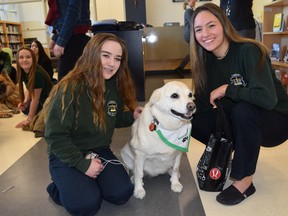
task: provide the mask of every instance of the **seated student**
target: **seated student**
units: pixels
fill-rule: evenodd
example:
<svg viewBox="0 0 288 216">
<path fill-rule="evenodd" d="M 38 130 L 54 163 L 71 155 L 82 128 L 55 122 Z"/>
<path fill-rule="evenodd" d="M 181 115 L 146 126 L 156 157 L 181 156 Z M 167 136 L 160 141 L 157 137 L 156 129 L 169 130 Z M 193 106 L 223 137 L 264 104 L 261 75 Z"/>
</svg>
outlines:
<svg viewBox="0 0 288 216">
<path fill-rule="evenodd" d="M 31 44 L 31 48 L 35 54 L 37 63 L 46 70 L 46 71 L 49 75 L 53 83 L 55 83 L 58 81 L 54 78 L 53 77 L 54 73 L 51 60 L 47 54 L 46 53 L 43 46 L 40 41 L 36 40 L 33 40 Z"/>
<path fill-rule="evenodd" d="M 23 47 L 18 50 L 16 57 L 17 67 L 17 79 L 19 87 L 19 91 L 22 102 L 17 106 L 22 110 L 24 114 L 28 115 L 27 119 L 22 121 L 16 125 L 16 128 L 21 128 L 30 124 L 35 115 L 41 110 L 45 101 L 49 94 L 52 87 L 52 83 L 50 78 L 47 72 L 43 68 L 38 65 L 36 61 L 36 57 L 34 53 L 31 49 L 26 47 Z M 23 81 L 27 89 L 24 97 L 24 92 Z"/>
<path fill-rule="evenodd" d="M 0 40 L 0 72 L 4 71 L 2 70 L 4 69 L 8 74 L 13 82 L 16 83 L 16 71 L 14 67 L 13 68 L 11 58 L 9 54 L 2 49 L 4 48 L 3 45 L 1 38 Z"/>
<path fill-rule="evenodd" d="M 124 41 L 113 34 L 105 33 L 97 33 L 88 43 L 84 49 L 83 53 L 76 63 L 75 67 L 54 86 L 43 108 L 46 117 L 45 130 L 45 139 L 48 145 L 49 161 L 49 169 L 53 182 L 48 185 L 47 191 L 54 202 L 62 206 L 72 215 L 95 215 L 100 208 L 103 199 L 117 206 L 126 203 L 132 195 L 134 187 L 126 170 L 116 157 L 110 147 L 114 130 L 120 127 L 129 127 L 140 114 L 142 109 L 136 106 L 136 99 L 135 86 L 128 65 L 128 54 Z M 91 152 L 98 154 L 96 158 L 92 157 Z"/>
<path fill-rule="evenodd" d="M 279 145 L 288 139 L 288 96 L 280 82 L 276 77 L 269 55 L 269 50 L 256 40 L 240 37 L 230 22 L 222 9 L 216 5 L 211 3 L 207 3 L 197 8 L 195 11 L 191 21 L 191 64 L 192 78 L 195 90 L 195 102 L 197 107 L 197 111 L 192 121 L 193 127 L 192 136 L 203 143 L 207 143 L 211 133 L 215 130 L 216 118 L 216 113 L 215 100 L 221 98 L 223 107 L 230 121 L 233 132 L 234 152 L 230 177 L 233 182 L 230 186 L 217 195 L 216 200 L 220 203 L 226 205 L 236 205 L 255 193 L 254 181 L 253 177 L 256 171 L 257 163 L 261 146 L 272 147 Z"/>
</svg>

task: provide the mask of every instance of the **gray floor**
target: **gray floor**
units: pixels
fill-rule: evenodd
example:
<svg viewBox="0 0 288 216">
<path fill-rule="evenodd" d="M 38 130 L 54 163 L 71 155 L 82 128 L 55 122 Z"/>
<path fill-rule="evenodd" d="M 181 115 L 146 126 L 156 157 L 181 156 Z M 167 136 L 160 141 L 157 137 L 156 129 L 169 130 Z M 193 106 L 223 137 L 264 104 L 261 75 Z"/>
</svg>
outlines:
<svg viewBox="0 0 288 216">
<path fill-rule="evenodd" d="M 0 180 L 1 188 L 9 189 L 7 191 L 3 190 L 0 194 L 0 216 L 6 216 L 11 215 L 33 216 L 41 215 L 46 216 L 68 215 L 62 207 L 56 205 L 48 196 L 45 190 L 46 186 L 51 182 L 48 170 L 48 162 L 46 150 L 46 142 L 42 139 L 22 157 L 5 172 L 1 175 Z M 205 215 L 201 201 L 198 193 L 190 166 L 186 154 L 182 158 L 180 171 L 181 175 L 181 181 L 184 187 L 183 192 L 179 194 L 171 191 L 169 177 L 168 175 L 164 175 L 153 178 L 148 177 L 144 178 L 144 182 L 146 191 L 146 196 L 143 200 L 139 200 L 132 197 L 126 205 L 116 206 L 104 201 L 100 210 L 97 215 L 102 216 L 145 216 L 149 215 L 154 216 L 203 216 Z M 150 75 L 146 77 L 146 98 L 150 97 L 153 90 L 163 85 L 163 79 L 167 79 L 180 78 L 176 75 Z M 117 129 L 114 136 L 112 148 L 117 156 L 120 149 L 129 139 L 130 135 L 130 128 Z"/>
</svg>

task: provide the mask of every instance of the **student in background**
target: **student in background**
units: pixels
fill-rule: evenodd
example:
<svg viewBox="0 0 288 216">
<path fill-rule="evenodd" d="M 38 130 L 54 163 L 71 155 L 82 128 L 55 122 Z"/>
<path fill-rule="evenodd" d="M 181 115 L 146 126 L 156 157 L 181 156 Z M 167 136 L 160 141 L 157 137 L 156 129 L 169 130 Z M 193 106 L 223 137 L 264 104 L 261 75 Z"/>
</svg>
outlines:
<svg viewBox="0 0 288 216">
<path fill-rule="evenodd" d="M 50 78 L 47 72 L 43 68 L 38 66 L 34 52 L 30 48 L 23 47 L 18 50 L 16 55 L 17 69 L 17 76 L 19 88 L 20 97 L 22 102 L 18 106 L 22 111 L 23 113 L 27 115 L 27 119 L 20 122 L 16 125 L 16 128 L 21 128 L 25 126 L 28 126 L 36 114 L 41 110 L 46 99 L 47 98 L 52 87 L 52 83 Z M 24 82 L 27 90 L 24 92 L 23 82 Z"/>
<path fill-rule="evenodd" d="M 185 10 L 184 17 L 184 38 L 185 40 L 189 45 L 190 41 L 190 24 L 196 2 L 196 0 L 185 0 L 185 2 L 183 4 L 183 9 Z M 182 72 L 187 64 L 189 63 L 190 55 L 188 55 L 190 54 L 186 55 L 180 64 L 176 69 L 177 73 L 182 77 L 184 77 Z"/>
<path fill-rule="evenodd" d="M 227 205 L 235 205 L 241 202 L 248 197 L 255 193 L 256 190 L 253 182 L 253 177 L 256 171 L 257 162 L 261 146 L 269 147 L 273 147 L 285 142 L 288 138 L 288 96 L 281 83 L 276 77 L 269 55 L 269 50 L 261 43 L 255 40 L 241 37 L 235 30 L 222 9 L 213 3 L 208 3 L 196 8 L 191 23 L 191 34 L 190 47 L 192 79 L 194 86 L 197 111 L 192 121 L 193 127 L 192 136 L 203 143 L 207 143 L 211 133 L 215 131 L 216 121 L 216 113 L 215 100 L 221 99 L 224 110 L 227 112 L 227 116 L 230 120 L 234 139 L 234 152 L 230 177 L 233 183 L 219 194 L 217 195 L 216 200 L 222 204 Z"/>
<path fill-rule="evenodd" d="M 240 36 L 249 38 L 254 39 L 255 39 L 256 33 L 255 27 L 256 27 L 252 8 L 253 2 L 253 0 L 220 0 L 220 7 L 223 9 L 233 26 L 237 31 Z"/>
<path fill-rule="evenodd" d="M 39 65 L 48 73 L 50 77 L 54 84 L 57 80 L 54 79 L 56 78 L 53 78 L 54 73 L 51 60 L 47 54 L 46 53 L 43 46 L 40 41 L 36 40 L 33 40 L 31 44 L 31 48 L 33 51 L 36 57 L 36 60 L 38 64 Z"/>
<path fill-rule="evenodd" d="M 110 147 L 115 128 L 131 126 L 135 119 L 140 115 L 142 108 L 137 106 L 135 87 L 128 65 L 128 52 L 124 42 L 114 34 L 104 33 L 97 33 L 88 43 L 72 71 L 56 84 L 52 90 L 44 106 L 46 119 L 45 139 L 48 145 L 49 163 L 50 172 L 53 182 L 48 185 L 47 191 L 54 202 L 62 206 L 72 215 L 95 215 L 100 208 L 103 199 L 113 204 L 120 205 L 126 203 L 133 193 L 134 188 L 129 176 L 123 165 L 116 157 Z"/>
<path fill-rule="evenodd" d="M 77 60 L 81 55 L 85 46 L 90 38 L 85 34 L 91 29 L 90 12 L 90 0 L 49 0 L 49 11 L 45 23 L 48 25 L 53 26 L 53 33 L 52 40 L 50 44 L 50 48 L 53 52 L 55 56 L 59 58 L 58 73 L 58 82 L 71 70 L 72 70 Z"/>
<path fill-rule="evenodd" d="M 0 73 L 4 70 L 9 76 L 14 83 L 17 83 L 16 76 L 16 71 L 14 67 L 12 66 L 10 54 L 4 51 L 3 50 L 3 44 L 1 38 L 0 40 Z"/>
</svg>

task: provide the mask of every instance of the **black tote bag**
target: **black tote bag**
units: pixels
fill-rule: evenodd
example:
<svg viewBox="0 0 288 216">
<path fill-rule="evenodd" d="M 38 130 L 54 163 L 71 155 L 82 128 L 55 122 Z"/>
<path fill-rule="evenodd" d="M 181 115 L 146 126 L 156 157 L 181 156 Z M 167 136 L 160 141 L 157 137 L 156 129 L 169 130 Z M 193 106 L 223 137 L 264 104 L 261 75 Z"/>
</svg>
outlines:
<svg viewBox="0 0 288 216">
<path fill-rule="evenodd" d="M 214 192 L 218 191 L 222 191 L 225 184 L 231 168 L 231 161 L 233 149 L 232 132 L 230 125 L 223 108 L 219 100 L 218 99 L 216 103 L 217 107 L 217 115 L 216 130 L 215 134 L 211 134 L 210 138 L 202 155 L 197 165 L 196 173 L 199 187 L 201 190 Z"/>
</svg>

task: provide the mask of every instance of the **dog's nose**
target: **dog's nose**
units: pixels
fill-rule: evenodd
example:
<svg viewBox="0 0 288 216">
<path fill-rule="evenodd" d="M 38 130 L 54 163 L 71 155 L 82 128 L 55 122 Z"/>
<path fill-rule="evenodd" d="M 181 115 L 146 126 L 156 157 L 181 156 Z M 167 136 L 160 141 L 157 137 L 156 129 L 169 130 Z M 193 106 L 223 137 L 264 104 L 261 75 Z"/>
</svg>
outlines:
<svg viewBox="0 0 288 216">
<path fill-rule="evenodd" d="M 186 105 L 188 106 L 186 106 L 189 111 L 193 111 L 196 107 L 195 103 L 191 102 L 190 102 Z"/>
</svg>

